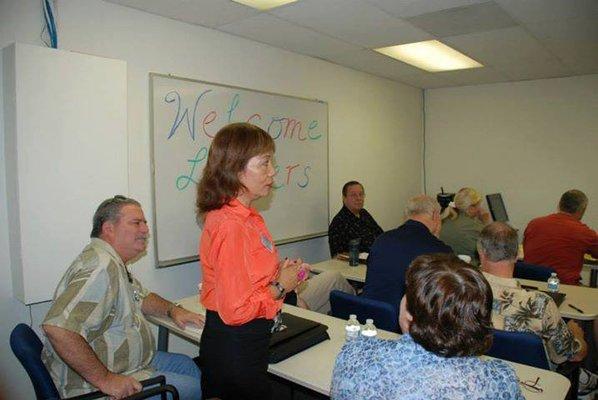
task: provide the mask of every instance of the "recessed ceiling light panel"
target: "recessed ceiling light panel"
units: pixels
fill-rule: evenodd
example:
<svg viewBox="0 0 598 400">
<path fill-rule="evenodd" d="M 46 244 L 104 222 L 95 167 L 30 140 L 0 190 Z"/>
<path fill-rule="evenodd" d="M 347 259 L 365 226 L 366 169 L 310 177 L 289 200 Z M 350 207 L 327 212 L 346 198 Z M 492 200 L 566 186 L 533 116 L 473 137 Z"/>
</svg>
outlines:
<svg viewBox="0 0 598 400">
<path fill-rule="evenodd" d="M 483 65 L 446 45 L 436 40 L 405 44 L 375 49 L 375 51 L 427 71 L 434 72 L 476 68 L 483 67 Z"/>
<path fill-rule="evenodd" d="M 279 6 L 297 1 L 298 0 L 232 0 L 235 2 L 263 11 L 271 9 Z"/>
</svg>

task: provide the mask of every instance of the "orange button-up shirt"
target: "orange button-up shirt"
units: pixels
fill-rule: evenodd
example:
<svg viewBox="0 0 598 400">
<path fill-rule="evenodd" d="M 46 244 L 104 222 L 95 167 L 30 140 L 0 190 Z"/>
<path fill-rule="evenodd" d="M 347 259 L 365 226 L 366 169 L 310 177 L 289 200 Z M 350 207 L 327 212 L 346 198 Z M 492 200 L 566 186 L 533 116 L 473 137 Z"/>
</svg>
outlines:
<svg viewBox="0 0 598 400">
<path fill-rule="evenodd" d="M 269 289 L 270 283 L 275 280 L 278 274 L 278 254 L 270 234 L 261 215 L 255 209 L 245 206 L 235 199 L 219 209 L 207 213 L 199 247 L 199 251 L 203 280 L 201 301 L 206 309 L 218 312 L 221 319 L 228 325 L 240 325 L 257 318 L 272 319 L 281 308 L 282 300 L 274 300 Z"/>
</svg>

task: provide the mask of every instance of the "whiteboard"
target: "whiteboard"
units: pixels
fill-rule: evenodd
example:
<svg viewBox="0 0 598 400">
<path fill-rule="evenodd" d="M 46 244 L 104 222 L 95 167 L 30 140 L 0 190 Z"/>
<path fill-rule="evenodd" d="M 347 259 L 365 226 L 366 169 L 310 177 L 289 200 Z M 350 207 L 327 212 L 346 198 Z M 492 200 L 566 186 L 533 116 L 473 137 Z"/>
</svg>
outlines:
<svg viewBox="0 0 598 400">
<path fill-rule="evenodd" d="M 329 217 L 328 212 L 328 106 L 324 102 L 158 74 L 150 74 L 152 133 L 152 158 L 154 217 L 153 233 L 158 267 L 162 267 L 196 260 L 201 228 L 196 221 L 195 210 L 196 186 L 200 179 L 211 141 L 219 129 L 231 122 L 249 122 L 262 128 L 272 136 L 276 143 L 274 189 L 269 196 L 254 203 L 264 218 L 275 241 L 279 244 L 327 234 Z"/>
</svg>

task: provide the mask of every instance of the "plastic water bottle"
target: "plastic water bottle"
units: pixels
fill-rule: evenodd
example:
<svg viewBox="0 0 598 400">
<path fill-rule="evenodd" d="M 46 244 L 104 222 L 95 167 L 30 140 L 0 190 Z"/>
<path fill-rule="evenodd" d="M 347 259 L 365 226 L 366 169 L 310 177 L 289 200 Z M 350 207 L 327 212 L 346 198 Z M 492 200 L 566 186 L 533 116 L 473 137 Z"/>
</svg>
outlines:
<svg viewBox="0 0 598 400">
<path fill-rule="evenodd" d="M 377 330 L 373 322 L 373 319 L 366 319 L 366 323 L 361 331 L 361 335 L 368 337 L 373 337 L 377 336 Z"/>
<path fill-rule="evenodd" d="M 549 278 L 547 282 L 547 287 L 549 292 L 558 293 L 559 289 L 560 280 L 555 272 L 553 272 Z"/>
<path fill-rule="evenodd" d="M 356 239 L 351 239 L 349 242 L 349 265 L 352 266 L 358 266 L 359 264 L 359 254 L 360 238 L 354 238 Z"/>
<path fill-rule="evenodd" d="M 361 328 L 361 327 L 357 319 L 355 314 L 351 314 L 345 325 L 345 336 L 347 341 L 349 341 L 357 338 L 359 335 Z"/>
</svg>

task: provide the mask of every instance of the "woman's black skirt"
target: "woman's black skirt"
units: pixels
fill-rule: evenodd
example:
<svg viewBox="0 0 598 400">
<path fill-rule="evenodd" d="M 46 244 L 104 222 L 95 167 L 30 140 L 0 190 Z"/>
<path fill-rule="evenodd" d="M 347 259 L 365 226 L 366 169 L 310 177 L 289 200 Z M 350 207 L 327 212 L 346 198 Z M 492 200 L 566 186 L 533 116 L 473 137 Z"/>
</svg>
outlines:
<svg viewBox="0 0 598 400">
<path fill-rule="evenodd" d="M 268 351 L 273 321 L 265 319 L 256 319 L 239 326 L 229 326 L 222 321 L 217 312 L 207 310 L 205 326 L 201 338 L 200 351 L 201 379 L 203 398 L 207 399 L 215 397 L 224 400 L 251 400 L 255 399 L 266 400 L 271 399 L 271 390 L 267 372 L 268 362 Z"/>
</svg>

